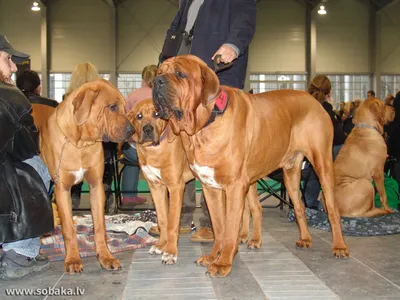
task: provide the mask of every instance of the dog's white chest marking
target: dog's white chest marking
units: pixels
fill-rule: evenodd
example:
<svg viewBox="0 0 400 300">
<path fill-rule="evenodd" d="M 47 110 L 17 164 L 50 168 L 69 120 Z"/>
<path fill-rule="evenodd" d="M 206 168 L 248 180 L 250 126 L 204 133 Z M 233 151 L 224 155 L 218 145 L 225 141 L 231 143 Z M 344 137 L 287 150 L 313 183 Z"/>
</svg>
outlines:
<svg viewBox="0 0 400 300">
<path fill-rule="evenodd" d="M 142 165 L 142 170 L 145 174 L 147 178 L 151 181 L 155 183 L 157 183 L 162 180 L 161 174 L 161 170 L 157 168 L 153 167 L 149 165 L 144 165 L 143 167 Z"/>
<path fill-rule="evenodd" d="M 74 184 L 76 184 L 81 181 L 82 181 L 84 174 L 86 171 L 86 169 L 80 168 L 79 170 L 75 171 L 70 171 L 71 174 L 75 176 L 75 180 Z"/>
<path fill-rule="evenodd" d="M 215 176 L 215 170 L 212 168 L 206 166 L 202 166 L 198 165 L 194 160 L 194 164 L 189 166 L 197 175 L 202 183 L 214 188 L 221 189 L 222 187 L 221 185 L 217 183 L 214 176 Z"/>
</svg>

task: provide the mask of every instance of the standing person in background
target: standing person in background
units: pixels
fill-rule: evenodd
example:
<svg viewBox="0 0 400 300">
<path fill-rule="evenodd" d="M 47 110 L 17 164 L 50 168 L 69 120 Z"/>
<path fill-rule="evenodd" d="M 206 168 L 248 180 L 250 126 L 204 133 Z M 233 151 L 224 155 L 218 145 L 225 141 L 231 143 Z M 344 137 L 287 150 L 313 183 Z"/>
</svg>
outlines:
<svg viewBox="0 0 400 300">
<path fill-rule="evenodd" d="M 367 93 L 367 99 L 375 98 L 375 92 L 373 90 L 369 90 Z"/>
<path fill-rule="evenodd" d="M 389 145 L 390 155 L 394 157 L 396 160 L 393 167 L 393 175 L 400 187 L 400 91 L 398 91 L 395 97 L 393 102 L 393 106 L 395 110 L 395 116 L 394 120 L 391 124 L 392 126 L 391 131 L 389 135 Z"/>
<path fill-rule="evenodd" d="M 147 65 L 142 72 L 142 80 L 141 87 L 131 92 L 126 99 L 126 112 L 128 112 L 138 103 L 143 100 L 152 98 L 152 88 L 154 84 L 154 79 L 157 73 L 157 66 L 153 65 Z M 137 191 L 139 179 L 139 172 L 140 170 L 138 166 L 132 166 L 126 165 L 122 175 L 122 184 L 123 204 L 133 204 L 135 205 L 145 203 L 147 199 L 137 196 Z M 138 164 L 138 158 L 136 149 L 136 145 L 132 142 L 123 144 L 122 151 L 124 157 L 130 162 Z"/>
<path fill-rule="evenodd" d="M 217 73 L 221 85 L 225 85 L 243 89 L 245 81 L 248 61 L 248 48 L 255 33 L 256 21 L 256 0 L 221 1 L 213 0 L 181 0 L 179 9 L 168 30 L 160 58 L 160 63 L 166 59 L 177 55 L 192 54 L 206 62 L 209 67 L 213 69 L 213 61 L 216 55 L 221 55 L 220 62 L 227 64 L 233 62 L 232 67 Z M 186 184 L 184 195 L 181 219 L 181 228 L 190 230 L 193 220 L 193 212 L 196 206 L 195 179 Z M 213 242 L 213 236 L 210 218 L 202 193 L 201 198 L 201 205 L 203 209 L 203 214 L 200 218 L 200 229 L 192 236 L 191 241 L 204 242 Z M 176 37 L 183 36 L 181 44 L 176 44 Z"/>
</svg>

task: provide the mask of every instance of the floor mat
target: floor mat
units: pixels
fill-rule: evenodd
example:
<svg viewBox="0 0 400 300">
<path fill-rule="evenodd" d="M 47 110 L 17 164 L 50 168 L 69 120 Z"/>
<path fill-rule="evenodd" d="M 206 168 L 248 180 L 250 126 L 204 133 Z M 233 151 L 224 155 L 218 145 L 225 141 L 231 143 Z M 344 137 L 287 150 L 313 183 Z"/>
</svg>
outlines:
<svg viewBox="0 0 400 300">
<path fill-rule="evenodd" d="M 341 217 L 342 231 L 344 235 L 351 236 L 374 236 L 398 234 L 400 233 L 400 212 L 376 217 L 368 218 L 357 218 Z M 326 231 L 331 231 L 331 230 L 327 215 L 325 212 L 306 208 L 306 216 L 309 226 Z M 290 209 L 288 215 L 288 219 L 291 223 L 296 221 L 293 209 Z"/>
<path fill-rule="evenodd" d="M 112 253 L 122 252 L 149 246 L 155 243 L 157 240 L 148 234 L 148 231 L 154 223 L 150 222 L 133 221 L 128 219 L 128 221 L 124 223 L 127 219 L 124 215 L 118 216 L 106 216 L 107 242 L 109 249 Z M 93 226 L 90 215 L 81 217 L 74 217 L 78 243 L 81 258 L 96 256 Z M 65 258 L 65 253 L 64 242 L 61 230 L 61 226 L 57 226 L 53 235 L 41 239 L 41 253 L 46 254 L 50 261 L 63 261 Z"/>
</svg>

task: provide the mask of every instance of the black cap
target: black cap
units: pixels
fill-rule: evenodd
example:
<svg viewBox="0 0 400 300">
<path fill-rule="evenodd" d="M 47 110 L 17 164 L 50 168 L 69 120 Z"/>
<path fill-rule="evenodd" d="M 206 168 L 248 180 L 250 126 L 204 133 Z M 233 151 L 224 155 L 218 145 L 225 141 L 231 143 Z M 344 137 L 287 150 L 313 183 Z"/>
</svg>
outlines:
<svg viewBox="0 0 400 300">
<path fill-rule="evenodd" d="M 21 52 L 20 52 L 14 49 L 11 45 L 8 40 L 4 35 L 0 33 L 0 51 L 6 52 L 7 53 L 11 55 L 12 57 L 13 62 L 18 63 L 23 61 L 30 57 L 31 56 L 25 53 Z"/>
</svg>

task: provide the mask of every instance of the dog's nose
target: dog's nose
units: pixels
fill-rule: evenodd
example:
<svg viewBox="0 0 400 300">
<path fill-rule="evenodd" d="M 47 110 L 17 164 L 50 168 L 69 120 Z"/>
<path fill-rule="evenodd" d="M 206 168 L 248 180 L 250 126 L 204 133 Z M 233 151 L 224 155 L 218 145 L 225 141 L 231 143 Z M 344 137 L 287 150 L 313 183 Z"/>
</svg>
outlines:
<svg viewBox="0 0 400 300">
<path fill-rule="evenodd" d="M 125 130 L 126 134 L 130 137 L 131 136 L 135 133 L 135 130 L 133 126 L 129 121 L 128 123 Z"/>
<path fill-rule="evenodd" d="M 156 77 L 155 80 L 155 84 L 160 85 L 164 85 L 167 81 L 167 80 L 164 76 L 160 75 Z"/>
<path fill-rule="evenodd" d="M 143 132 L 147 134 L 149 134 L 153 132 L 154 130 L 153 126 L 149 125 L 151 124 L 146 124 L 143 128 Z"/>
</svg>

